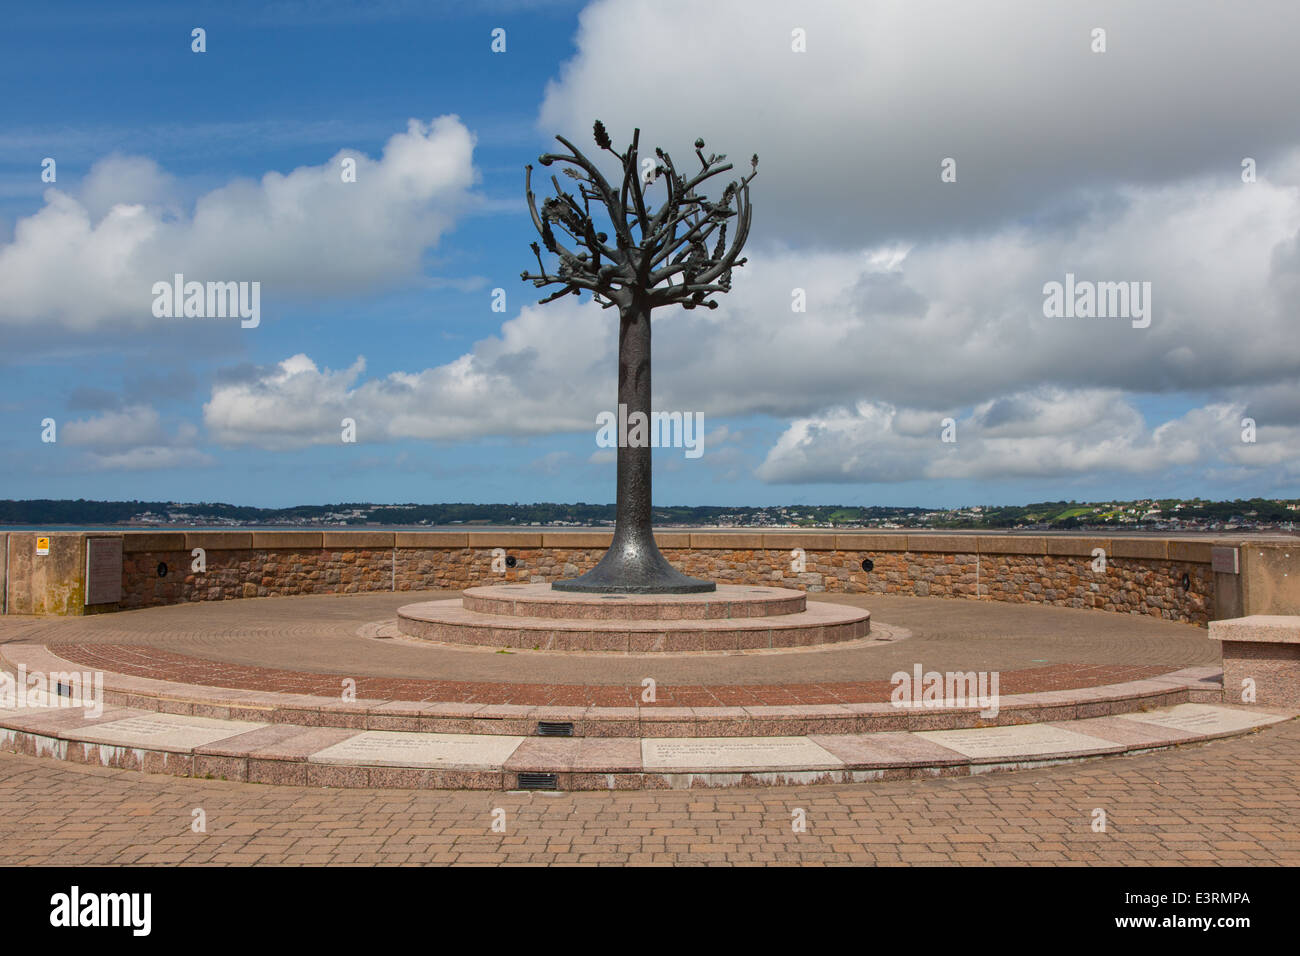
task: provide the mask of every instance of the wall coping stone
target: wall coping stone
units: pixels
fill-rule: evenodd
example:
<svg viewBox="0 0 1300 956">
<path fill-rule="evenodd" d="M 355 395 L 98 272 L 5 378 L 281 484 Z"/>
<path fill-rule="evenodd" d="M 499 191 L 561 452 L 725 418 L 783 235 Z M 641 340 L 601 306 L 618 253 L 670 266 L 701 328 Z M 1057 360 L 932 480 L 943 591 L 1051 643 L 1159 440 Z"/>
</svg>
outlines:
<svg viewBox="0 0 1300 956">
<path fill-rule="evenodd" d="M 1213 640 L 1246 643 L 1269 643 L 1300 644 L 1300 616 L 1286 615 L 1251 615 L 1244 617 L 1209 622 L 1209 637 Z"/>
<path fill-rule="evenodd" d="M 1091 557 L 1094 550 L 1100 548 L 1109 556 L 1112 552 L 1112 540 L 1108 538 L 1100 538 L 1084 536 L 1072 536 L 1068 537 L 1048 536 L 1045 539 L 1047 555 L 1062 556 Z"/>
<path fill-rule="evenodd" d="M 543 534 L 540 532 L 468 532 L 468 547 L 473 548 L 513 547 L 518 548 L 542 548 Z"/>
<path fill-rule="evenodd" d="M 123 553 L 160 552 L 180 551 L 187 550 L 186 542 L 187 536 L 185 532 L 135 532 L 123 534 Z"/>
<path fill-rule="evenodd" d="M 322 533 L 322 546 L 327 549 L 332 548 L 346 548 L 351 547 L 372 549 L 377 548 L 393 548 L 395 544 L 395 532 L 389 531 L 380 531 L 366 530 L 364 531 L 344 531 L 336 532 L 326 531 Z"/>
<path fill-rule="evenodd" d="M 979 554 L 1022 554 L 1047 555 L 1047 538 L 1042 536 L 999 536 L 981 535 L 975 538 Z"/>
<path fill-rule="evenodd" d="M 607 532 L 542 532 L 542 547 L 599 548 L 608 548 L 612 542 L 613 534 L 612 530 Z"/>
<path fill-rule="evenodd" d="M 976 554 L 978 550 L 979 535 L 933 534 L 916 535 L 909 534 L 907 537 L 908 551 L 919 552 L 936 552 L 960 554 Z"/>
<path fill-rule="evenodd" d="M 323 547 L 324 532 L 314 531 L 255 531 L 252 535 L 252 548 L 259 549 L 291 548 L 296 549 L 319 549 Z"/>
<path fill-rule="evenodd" d="M 426 531 L 409 532 L 400 531 L 394 533 L 395 547 L 400 548 L 420 548 L 429 547 L 462 549 L 468 547 L 469 534 L 462 532 Z"/>
<path fill-rule="evenodd" d="M 1116 538 L 1111 541 L 1112 546 L 1107 558 L 1149 559 L 1168 560 L 1168 541 L 1163 538 L 1148 539 L 1140 538 Z"/>
<path fill-rule="evenodd" d="M 203 531 L 199 532 L 185 532 L 185 549 L 190 550 L 199 547 L 209 550 L 249 550 L 252 546 L 252 532 L 243 532 Z"/>
<path fill-rule="evenodd" d="M 738 532 L 689 532 L 690 548 L 695 549 L 725 549 L 760 550 L 764 548 L 763 541 L 764 535 L 760 533 Z"/>
<path fill-rule="evenodd" d="M 839 536 L 832 533 L 815 532 L 784 531 L 786 532 L 762 533 L 761 538 L 764 549 L 787 551 L 800 546 L 806 550 L 830 551 L 837 550 L 837 543 Z"/>
</svg>

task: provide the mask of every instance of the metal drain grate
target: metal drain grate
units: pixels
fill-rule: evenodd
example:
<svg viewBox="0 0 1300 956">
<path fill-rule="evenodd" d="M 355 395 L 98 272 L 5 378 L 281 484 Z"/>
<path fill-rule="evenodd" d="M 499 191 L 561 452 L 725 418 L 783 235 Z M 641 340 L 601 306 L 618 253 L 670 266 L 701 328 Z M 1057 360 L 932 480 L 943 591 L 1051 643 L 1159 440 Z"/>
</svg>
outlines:
<svg viewBox="0 0 1300 956">
<path fill-rule="evenodd" d="M 539 721 L 537 725 L 536 734 L 543 737 L 572 737 L 574 734 L 574 726 L 572 722 Z"/>
<path fill-rule="evenodd" d="M 558 789 L 557 773 L 529 772 L 520 772 L 518 776 L 517 789 L 524 790 L 554 790 Z"/>
</svg>

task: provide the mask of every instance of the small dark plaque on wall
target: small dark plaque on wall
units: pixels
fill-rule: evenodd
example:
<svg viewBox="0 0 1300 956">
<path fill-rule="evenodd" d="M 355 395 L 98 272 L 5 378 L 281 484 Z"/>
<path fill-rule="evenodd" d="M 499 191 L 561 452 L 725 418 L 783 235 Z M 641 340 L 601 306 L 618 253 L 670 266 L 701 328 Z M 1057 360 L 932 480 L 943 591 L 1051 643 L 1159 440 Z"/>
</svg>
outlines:
<svg viewBox="0 0 1300 956">
<path fill-rule="evenodd" d="M 1212 571 L 1218 573 L 1239 574 L 1239 566 L 1238 549 L 1233 547 L 1213 547 L 1211 551 L 1211 557 Z"/>
<path fill-rule="evenodd" d="M 88 538 L 87 543 L 85 602 L 86 606 L 120 602 L 122 594 L 123 543 L 121 538 Z"/>
</svg>

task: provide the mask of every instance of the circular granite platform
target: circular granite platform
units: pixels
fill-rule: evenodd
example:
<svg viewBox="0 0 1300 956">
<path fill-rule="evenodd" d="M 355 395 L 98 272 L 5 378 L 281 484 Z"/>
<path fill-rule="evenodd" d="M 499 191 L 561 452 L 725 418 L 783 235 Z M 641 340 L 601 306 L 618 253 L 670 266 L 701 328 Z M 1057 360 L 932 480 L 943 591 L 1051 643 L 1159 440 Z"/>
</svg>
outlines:
<svg viewBox="0 0 1300 956">
<path fill-rule="evenodd" d="M 771 587 L 719 585 L 715 592 L 692 594 L 591 594 L 553 591 L 547 584 L 485 586 L 467 589 L 463 598 L 412 604 L 397 609 L 397 628 L 407 636 L 442 644 L 551 651 L 643 654 L 739 651 L 817 646 L 865 639 L 870 631 L 870 612 L 845 605 L 808 601 L 803 591 Z"/>
<path fill-rule="evenodd" d="M 1003 694 L 1088 687 L 1191 667 L 1219 665 L 1219 649 L 1203 628 L 1141 616 L 1027 605 L 884 595 L 817 595 L 818 601 L 872 611 L 872 640 L 789 650 L 656 655 L 580 654 L 449 646 L 375 637 L 383 625 L 395 630 L 396 610 L 415 601 L 458 597 L 460 592 L 436 591 L 268 598 L 188 604 L 82 617 L 0 616 L 0 642 L 41 643 L 82 664 L 147 677 L 253 690 L 335 694 L 342 676 L 354 678 L 358 696 L 415 700 L 543 704 L 633 705 L 640 700 L 645 677 L 658 681 L 658 707 L 888 701 L 891 675 L 920 663 L 928 670 L 1000 670 Z M 875 640 L 907 634 L 907 640 Z"/>
<path fill-rule="evenodd" d="M 461 605 L 454 592 L 298 597 L 203 603 L 74 618 L 0 617 L 0 668 L 38 672 L 96 671 L 104 676 L 103 714 L 46 707 L 0 713 L 0 747 L 97 764 L 256 781 L 326 785 L 592 789 L 880 779 L 880 775 L 962 773 L 1168 745 L 1256 727 L 1258 720 L 1203 709 L 1222 696 L 1217 645 L 1201 627 L 1097 611 L 876 595 L 817 595 L 817 601 L 775 588 L 744 588 L 745 597 L 692 596 L 688 601 L 636 598 L 645 613 L 701 615 L 642 619 L 543 617 L 574 610 L 572 594 L 520 601 L 526 590 L 486 588 L 468 597 L 509 629 L 605 625 L 623 633 L 718 632 L 798 617 L 819 606 L 872 625 L 865 639 L 798 647 L 614 654 L 444 645 L 409 639 L 398 631 L 398 610 L 412 604 Z M 921 671 L 984 672 L 999 679 L 991 701 L 956 700 L 935 708 L 895 700 L 892 674 Z M 620 601 L 589 605 L 600 614 L 619 615 Z M 783 612 L 752 616 L 753 607 Z"/>
</svg>

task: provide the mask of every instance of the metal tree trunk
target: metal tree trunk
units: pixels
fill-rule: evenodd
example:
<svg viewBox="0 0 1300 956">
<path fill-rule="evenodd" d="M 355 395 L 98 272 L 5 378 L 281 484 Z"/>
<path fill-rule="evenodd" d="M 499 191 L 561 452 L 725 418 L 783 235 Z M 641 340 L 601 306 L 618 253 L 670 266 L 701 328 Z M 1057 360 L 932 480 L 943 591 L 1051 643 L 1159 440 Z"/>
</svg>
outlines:
<svg viewBox="0 0 1300 956">
<path fill-rule="evenodd" d="M 648 428 L 645 441 L 634 447 L 620 431 L 617 455 L 617 492 L 616 525 L 612 544 L 595 568 L 576 579 L 555 582 L 552 589 L 568 591 L 640 593 L 690 593 L 715 591 L 714 583 L 690 577 L 672 567 L 657 548 L 652 532 L 652 452 Z M 635 297 L 620 313 L 618 403 L 625 407 L 629 421 L 635 412 L 641 412 L 649 424 L 651 409 L 651 310 L 645 297 Z M 620 424 L 624 416 L 615 412 Z"/>
</svg>

